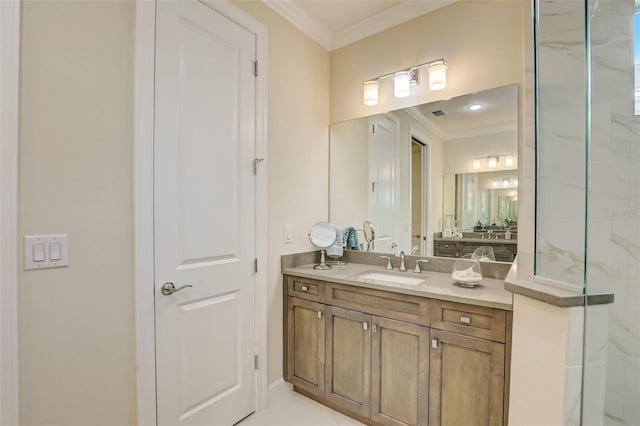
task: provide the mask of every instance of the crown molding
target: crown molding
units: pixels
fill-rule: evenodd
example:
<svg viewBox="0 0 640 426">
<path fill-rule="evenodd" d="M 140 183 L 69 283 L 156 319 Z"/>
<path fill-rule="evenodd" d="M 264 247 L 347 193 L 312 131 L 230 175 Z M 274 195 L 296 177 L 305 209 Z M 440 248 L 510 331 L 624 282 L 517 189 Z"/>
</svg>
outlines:
<svg viewBox="0 0 640 426">
<path fill-rule="evenodd" d="M 438 0 L 436 1 L 406 1 L 363 20 L 340 30 L 334 32 L 332 36 L 332 51 L 370 36 L 428 13 L 456 2 L 457 0 Z"/>
<path fill-rule="evenodd" d="M 337 49 L 418 17 L 453 3 L 459 0 L 446 0 L 424 1 L 409 0 L 342 29 L 332 32 L 318 20 L 296 5 L 293 0 L 262 0 L 262 2 L 273 10 L 328 51 Z"/>
<path fill-rule="evenodd" d="M 269 7 L 301 31 L 319 44 L 328 51 L 332 51 L 332 33 L 320 21 L 307 13 L 290 0 L 262 0 L 264 4 Z"/>
</svg>

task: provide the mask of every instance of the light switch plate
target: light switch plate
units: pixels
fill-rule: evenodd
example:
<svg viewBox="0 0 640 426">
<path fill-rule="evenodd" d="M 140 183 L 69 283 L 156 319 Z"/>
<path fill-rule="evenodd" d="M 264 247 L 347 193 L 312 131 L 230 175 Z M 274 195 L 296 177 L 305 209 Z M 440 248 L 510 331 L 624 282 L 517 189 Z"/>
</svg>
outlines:
<svg viewBox="0 0 640 426">
<path fill-rule="evenodd" d="M 284 227 L 284 231 L 283 240 L 284 244 L 292 244 L 293 242 L 293 234 L 292 236 L 293 230 L 293 225 L 285 225 Z"/>
<path fill-rule="evenodd" d="M 56 234 L 54 235 L 40 235 L 24 236 L 24 269 L 27 270 L 53 268 L 68 266 L 68 234 Z M 42 247 L 44 247 L 44 256 L 42 256 Z M 53 254 L 51 249 L 53 247 Z M 38 260 L 44 258 L 43 260 Z"/>
</svg>

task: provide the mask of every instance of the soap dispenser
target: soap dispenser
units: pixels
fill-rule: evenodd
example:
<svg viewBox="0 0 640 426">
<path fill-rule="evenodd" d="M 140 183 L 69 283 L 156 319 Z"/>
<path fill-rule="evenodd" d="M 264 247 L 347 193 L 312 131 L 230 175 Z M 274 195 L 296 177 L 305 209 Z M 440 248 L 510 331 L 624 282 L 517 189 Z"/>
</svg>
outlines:
<svg viewBox="0 0 640 426">
<path fill-rule="evenodd" d="M 512 233 L 509 227 L 507 227 L 504 236 L 505 240 L 511 240 L 512 238 Z"/>
</svg>

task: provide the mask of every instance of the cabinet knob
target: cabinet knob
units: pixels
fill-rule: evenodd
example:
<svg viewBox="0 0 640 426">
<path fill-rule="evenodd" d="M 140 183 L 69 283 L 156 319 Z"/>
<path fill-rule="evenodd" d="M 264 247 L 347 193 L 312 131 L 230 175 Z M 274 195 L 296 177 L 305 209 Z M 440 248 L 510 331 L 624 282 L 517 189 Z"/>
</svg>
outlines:
<svg viewBox="0 0 640 426">
<path fill-rule="evenodd" d="M 304 284 L 301 288 L 301 291 L 306 292 L 308 292 L 308 287 L 305 285 Z"/>
<path fill-rule="evenodd" d="M 469 317 L 461 316 L 460 318 L 460 322 L 466 324 L 470 324 L 471 322 L 471 318 Z"/>
</svg>

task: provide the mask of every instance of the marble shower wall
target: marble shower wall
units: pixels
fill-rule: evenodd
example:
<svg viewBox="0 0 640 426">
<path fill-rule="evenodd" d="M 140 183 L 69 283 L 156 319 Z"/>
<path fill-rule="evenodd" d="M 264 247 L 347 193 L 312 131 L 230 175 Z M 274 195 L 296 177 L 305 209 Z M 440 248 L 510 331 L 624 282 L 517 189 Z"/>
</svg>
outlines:
<svg viewBox="0 0 640 426">
<path fill-rule="evenodd" d="M 634 116 L 634 0 L 587 0 L 590 19 L 591 101 L 589 193 L 587 232 L 587 293 L 610 291 L 615 292 L 615 303 L 609 306 L 608 319 L 590 306 L 586 311 L 585 336 L 585 424 L 602 425 L 640 425 L 640 305 L 640 116 Z M 605 388 L 604 413 L 596 412 L 598 389 Z"/>
<path fill-rule="evenodd" d="M 584 282 L 585 228 L 586 205 L 585 198 L 586 179 L 585 118 L 585 82 L 584 4 L 580 1 L 564 1 L 540 0 L 538 19 L 538 159 L 536 250 L 536 275 L 576 286 L 577 291 L 581 290 Z"/>
<path fill-rule="evenodd" d="M 586 425 L 640 425 L 640 274 L 640 116 L 634 116 L 634 47 L 633 32 L 634 0 L 594 0 L 556 1 L 540 0 L 538 41 L 539 69 L 538 130 L 539 142 L 536 275 L 586 288 L 588 294 L 611 290 L 615 295 L 615 302 L 606 308 L 589 306 L 585 311 L 584 340 L 584 387 L 581 422 Z M 585 41 L 585 7 L 589 21 L 590 39 Z"/>
</svg>

